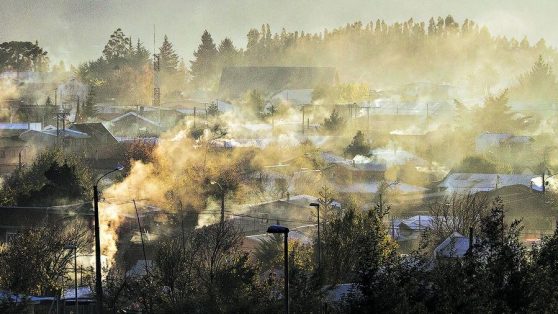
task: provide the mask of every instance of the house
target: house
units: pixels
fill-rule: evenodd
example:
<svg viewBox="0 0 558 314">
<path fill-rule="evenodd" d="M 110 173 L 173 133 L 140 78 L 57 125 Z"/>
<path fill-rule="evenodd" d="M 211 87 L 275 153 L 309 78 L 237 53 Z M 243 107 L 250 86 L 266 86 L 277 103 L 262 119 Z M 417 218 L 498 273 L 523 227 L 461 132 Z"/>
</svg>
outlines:
<svg viewBox="0 0 558 314">
<path fill-rule="evenodd" d="M 93 228 L 93 218 L 90 203 L 60 206 L 42 207 L 0 207 L 0 221 L 3 221 L 0 225 L 0 243 L 9 243 L 11 239 L 21 231 L 44 223 L 53 225 L 58 224 L 75 219 L 77 217 L 87 222 L 90 227 Z"/>
<path fill-rule="evenodd" d="M 533 137 L 527 136 L 516 136 L 511 134 L 503 133 L 485 133 L 478 136 L 475 141 L 476 149 L 477 153 L 481 153 L 493 150 L 506 150 L 509 152 L 514 152 L 528 150 L 534 141 Z"/>
<path fill-rule="evenodd" d="M 313 89 L 286 89 L 277 93 L 271 97 L 271 102 L 288 103 L 294 105 L 304 105 L 312 103 L 312 99 Z"/>
<path fill-rule="evenodd" d="M 315 209 L 308 204 L 319 201 L 316 197 L 305 195 L 290 196 L 288 193 L 286 198 L 282 199 L 255 204 L 246 206 L 242 215 L 233 215 L 234 220 L 242 230 L 258 234 L 266 231 L 269 224 L 278 224 L 285 225 L 292 229 L 315 224 L 316 222 L 315 213 Z"/>
<path fill-rule="evenodd" d="M 220 80 L 219 94 L 225 97 L 240 97 L 250 90 L 256 90 L 265 95 L 278 93 L 283 90 L 291 89 L 293 90 L 308 89 L 312 89 L 319 85 L 333 85 L 336 81 L 336 70 L 332 67 L 293 67 L 271 66 L 234 66 L 232 67 L 225 67 L 222 72 Z"/>
<path fill-rule="evenodd" d="M 386 170 L 386 165 L 372 161 L 366 158 L 362 158 L 358 156 L 352 159 L 347 159 L 329 152 L 323 152 L 321 155 L 325 162 L 330 166 L 331 172 L 326 172 L 331 174 L 334 181 L 340 184 L 344 184 L 347 182 L 363 183 L 373 181 L 380 181 L 384 179 L 384 174 Z"/>
<path fill-rule="evenodd" d="M 107 123 L 108 128 L 115 137 L 152 137 L 157 136 L 161 133 L 161 128 L 159 124 L 134 112 L 129 112 L 111 120 Z"/>
<path fill-rule="evenodd" d="M 58 130 L 50 128 L 46 128 L 40 131 L 30 130 L 22 133 L 19 137 L 20 139 L 25 141 L 30 146 L 36 147 L 40 149 L 44 149 L 57 146 L 61 146 L 65 150 L 76 154 L 83 155 L 84 149 L 87 145 L 87 141 L 90 137 L 88 134 L 70 129 L 60 129 Z"/>
<path fill-rule="evenodd" d="M 369 182 L 357 183 L 346 184 L 342 184 L 337 187 L 337 191 L 341 193 L 369 194 L 376 194 L 380 189 L 382 182 L 380 181 L 373 181 Z M 404 194 L 423 193 L 429 190 L 423 187 L 411 185 L 404 183 L 399 182 L 399 183 L 389 188 L 398 193 Z"/>
<path fill-rule="evenodd" d="M 494 174 L 472 173 L 449 173 L 446 177 L 437 187 L 440 192 L 446 192 L 447 194 L 451 194 L 455 193 L 460 194 L 483 192 L 491 191 L 503 187 L 515 185 L 523 185 L 528 187 L 532 187 L 532 179 L 537 175 L 523 174 Z"/>
<path fill-rule="evenodd" d="M 116 139 L 108 129 L 101 123 L 76 123 L 70 126 L 70 130 L 80 132 L 89 135 L 83 148 L 83 152 L 85 153 L 85 158 L 98 160 L 99 159 L 107 159 L 114 158 L 118 143 Z"/>
<path fill-rule="evenodd" d="M 392 149 L 388 148 L 379 148 L 370 150 L 371 159 L 377 162 L 384 163 L 388 167 L 396 166 L 400 166 L 404 165 L 408 163 L 412 163 L 418 166 L 423 166 L 428 164 L 425 160 L 407 151 L 396 147 Z"/>
<path fill-rule="evenodd" d="M 43 128 L 41 123 L 0 123 L 0 137 L 3 137 L 18 136 L 22 133 L 29 130 L 34 130 L 39 131 Z"/>
<path fill-rule="evenodd" d="M 32 156 L 32 150 L 26 143 L 26 142 L 20 139 L 16 136 L 9 137 L 0 137 L 0 176 L 6 175 L 12 172 L 19 166 L 23 166 L 31 160 Z"/>
<path fill-rule="evenodd" d="M 463 258 L 469 250 L 471 245 L 471 241 L 468 237 L 464 236 L 458 232 L 454 232 L 449 236 L 441 243 L 434 249 L 434 257 L 439 257 L 452 258 L 456 257 L 459 258 Z"/>
<path fill-rule="evenodd" d="M 406 99 L 413 100 L 421 99 L 431 101 L 443 101 L 450 100 L 454 93 L 455 88 L 448 84 L 442 84 L 426 81 L 420 82 L 415 82 L 407 84 L 401 87 L 400 92 L 402 96 Z"/>
</svg>

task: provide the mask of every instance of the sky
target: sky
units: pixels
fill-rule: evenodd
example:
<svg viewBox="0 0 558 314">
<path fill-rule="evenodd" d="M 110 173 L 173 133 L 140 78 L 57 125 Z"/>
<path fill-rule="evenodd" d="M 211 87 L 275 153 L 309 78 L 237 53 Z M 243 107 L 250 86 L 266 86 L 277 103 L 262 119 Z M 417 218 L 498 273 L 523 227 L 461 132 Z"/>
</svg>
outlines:
<svg viewBox="0 0 558 314">
<path fill-rule="evenodd" d="M 206 28 L 217 43 L 226 37 L 231 38 L 237 47 L 245 47 L 246 35 L 250 28 L 258 28 L 265 23 L 270 23 L 272 33 L 280 32 L 283 27 L 290 31 L 321 32 L 325 28 L 331 29 L 359 20 L 365 23 L 381 18 L 388 22 L 403 21 L 412 18 L 426 21 L 432 16 L 446 16 L 450 13 L 459 23 L 468 18 L 488 27 L 492 34 L 511 36 L 521 39 L 525 36 L 533 43 L 543 37 L 550 46 L 558 47 L 558 19 L 555 14 L 558 10 L 558 0 L 538 0 L 534 1 L 516 0 L 497 1 L 493 0 L 383 0 L 328 0 L 320 1 L 298 0 L 213 0 L 202 1 L 183 0 L 0 0 L 0 41 L 39 41 L 39 45 L 47 50 L 52 61 L 64 60 L 66 64 L 77 64 L 100 57 L 104 46 L 115 29 L 120 28 L 135 41 L 139 37 L 149 50 L 153 50 L 153 29 L 155 24 L 156 36 L 156 46 L 159 47 L 165 34 L 174 45 L 179 55 L 188 61 L 199 44 L 201 35 Z"/>
</svg>

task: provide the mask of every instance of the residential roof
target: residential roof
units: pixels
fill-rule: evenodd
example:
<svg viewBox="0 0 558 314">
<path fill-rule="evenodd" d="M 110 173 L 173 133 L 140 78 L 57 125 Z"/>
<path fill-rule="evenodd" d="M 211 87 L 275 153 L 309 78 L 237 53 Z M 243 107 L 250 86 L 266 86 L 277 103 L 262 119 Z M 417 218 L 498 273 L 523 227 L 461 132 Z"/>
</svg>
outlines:
<svg viewBox="0 0 558 314">
<path fill-rule="evenodd" d="M 435 257 L 464 257 L 470 247 L 469 242 L 469 238 L 463 235 L 458 232 L 454 232 L 448 237 L 434 249 L 434 253 Z"/>
<path fill-rule="evenodd" d="M 82 287 L 78 287 L 77 290 L 77 294 L 78 300 L 94 300 L 94 294 L 90 286 L 84 286 Z M 75 300 L 75 288 L 72 287 L 65 290 L 62 297 L 62 300 Z"/>
<path fill-rule="evenodd" d="M 386 169 L 386 165 L 372 160 L 364 156 L 358 155 L 351 159 L 347 159 L 343 157 L 334 154 L 330 152 L 322 152 L 321 155 L 325 162 L 342 166 L 349 170 L 360 171 L 365 171 L 384 172 Z"/>
<path fill-rule="evenodd" d="M 417 231 L 424 230 L 432 227 L 434 219 L 434 217 L 426 215 L 418 215 L 405 219 L 401 220 L 399 224 L 399 227 L 404 226 L 412 230 Z"/>
<path fill-rule="evenodd" d="M 223 69 L 220 81 L 219 94 L 227 96 L 237 97 L 249 90 L 257 90 L 265 94 L 274 93 L 287 89 L 309 89 L 319 85 L 325 84 L 330 85 L 335 83 L 336 73 L 335 68 L 331 67 L 293 67 L 271 66 L 236 66 L 232 67 L 226 67 Z"/>
<path fill-rule="evenodd" d="M 312 103 L 312 97 L 313 89 L 286 89 L 279 92 L 272 96 L 272 99 L 278 99 L 276 100 L 286 101 L 297 105 L 301 105 L 308 104 Z"/>
<path fill-rule="evenodd" d="M 370 154 L 373 155 L 371 159 L 380 162 L 385 163 L 389 167 L 396 165 L 403 165 L 409 162 L 414 162 L 420 165 L 424 165 L 428 163 L 423 159 L 405 150 L 398 148 L 391 149 L 389 148 L 378 148 L 370 150 Z"/>
<path fill-rule="evenodd" d="M 41 123 L 0 123 L 0 130 L 40 130 L 41 128 Z"/>
<path fill-rule="evenodd" d="M 90 135 L 92 137 L 99 137 L 106 136 L 113 141 L 117 142 L 116 138 L 112 134 L 105 126 L 103 123 L 98 122 L 96 123 L 77 123 L 73 124 L 69 129 L 77 131 Z"/>
<path fill-rule="evenodd" d="M 122 115 L 111 120 L 110 123 L 116 123 L 121 120 L 130 116 L 132 116 L 142 120 L 153 125 L 158 126 L 158 123 L 155 122 L 138 114 L 134 112 L 129 112 Z"/>
<path fill-rule="evenodd" d="M 146 266 L 148 271 L 152 269 L 154 264 L 152 260 L 137 260 L 136 263 L 130 270 L 126 272 L 126 276 L 129 277 L 142 277 L 146 275 Z"/>
<path fill-rule="evenodd" d="M 270 137 L 266 139 L 217 139 L 212 141 L 212 144 L 219 147 L 228 148 L 246 148 L 251 147 L 260 148 L 264 148 L 270 144 L 272 140 Z"/>
<path fill-rule="evenodd" d="M 23 132 L 20 136 L 21 139 L 27 140 L 35 136 L 47 136 L 56 137 L 58 136 L 66 138 L 71 138 L 82 139 L 91 137 L 88 134 L 81 132 L 69 129 L 60 130 L 52 129 L 44 129 L 46 130 L 38 131 L 34 130 L 30 130 Z"/>
<path fill-rule="evenodd" d="M 475 141 L 477 151 L 482 151 L 494 146 L 498 146 L 502 144 L 526 144 L 530 143 L 534 141 L 533 137 L 529 136 L 517 136 L 512 134 L 506 133 L 491 133 L 487 132 L 478 136 Z"/>
<path fill-rule="evenodd" d="M 372 181 L 374 182 L 360 183 L 347 184 L 337 187 L 338 191 L 344 193 L 378 193 L 381 183 L 382 182 L 376 181 Z M 399 184 L 389 187 L 400 193 L 419 193 L 427 191 L 429 189 L 421 187 L 407 184 L 403 183 L 397 183 Z"/>
<path fill-rule="evenodd" d="M 523 185 L 529 187 L 531 186 L 531 180 L 536 177 L 536 175 L 524 174 L 492 174 L 470 173 L 451 173 L 437 186 L 448 191 L 446 192 L 463 194 L 480 192 L 485 191 L 489 191 L 506 186 L 517 185 Z"/>
</svg>

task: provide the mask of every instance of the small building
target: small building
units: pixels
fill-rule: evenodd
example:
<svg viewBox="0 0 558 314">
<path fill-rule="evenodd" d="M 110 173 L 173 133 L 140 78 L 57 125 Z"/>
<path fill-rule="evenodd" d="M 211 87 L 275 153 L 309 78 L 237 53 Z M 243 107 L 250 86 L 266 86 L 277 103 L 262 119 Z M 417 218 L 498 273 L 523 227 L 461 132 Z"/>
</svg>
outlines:
<svg viewBox="0 0 558 314">
<path fill-rule="evenodd" d="M 373 181 L 380 181 L 384 179 L 384 175 L 387 168 L 385 164 L 380 163 L 367 159 L 365 160 L 357 156 L 351 160 L 328 152 L 324 152 L 320 154 L 324 160 L 328 165 L 333 166 L 331 171 L 332 177 L 336 183 L 343 184 L 347 182 L 362 183 Z"/>
<path fill-rule="evenodd" d="M 371 159 L 377 162 L 384 163 L 388 167 L 397 166 L 401 166 L 408 163 L 412 163 L 418 166 L 423 166 L 428 164 L 425 160 L 407 151 L 400 148 L 392 148 L 394 149 L 386 148 L 379 148 L 370 150 Z"/>
<path fill-rule="evenodd" d="M 18 136 L 22 133 L 29 130 L 34 130 L 39 131 L 43 128 L 41 123 L 0 123 L 0 137 L 6 138 L 4 137 Z"/>
<path fill-rule="evenodd" d="M 470 193 L 485 192 L 508 186 L 517 185 L 523 185 L 528 187 L 532 187 L 532 179 L 536 177 L 536 175 L 528 174 L 495 174 L 473 173 L 449 173 L 446 177 L 437 187 L 440 192 L 445 192 L 449 194 L 465 194 Z"/>
<path fill-rule="evenodd" d="M 312 103 L 312 99 L 313 89 L 286 89 L 277 93 L 271 97 L 271 102 L 288 103 L 294 105 L 304 105 Z"/>
<path fill-rule="evenodd" d="M 117 150 L 118 141 L 116 139 L 108 129 L 101 123 L 76 123 L 70 126 L 70 130 L 80 132 L 89 136 L 85 142 L 84 148 L 85 158 L 98 160 L 99 159 L 107 159 L 114 158 Z"/>
<path fill-rule="evenodd" d="M 505 150 L 509 152 L 515 152 L 529 149 L 534 141 L 533 137 L 529 136 L 518 136 L 510 134 L 504 133 L 485 133 L 478 136 L 475 141 L 476 149 L 477 152 L 480 153 L 486 152 L 492 150 L 500 151 Z"/>
<path fill-rule="evenodd" d="M 87 141 L 90 137 L 88 134 L 70 129 L 60 129 L 58 130 L 50 128 L 46 128 L 40 131 L 32 130 L 24 132 L 18 137 L 28 143 L 28 145 L 42 149 L 58 146 L 62 147 L 66 151 L 81 155 L 83 154 L 87 146 Z"/>
<path fill-rule="evenodd" d="M 108 128 L 114 136 L 119 137 L 154 137 L 159 135 L 161 131 L 161 128 L 159 124 L 134 112 L 129 112 L 111 120 L 107 123 Z"/>
<path fill-rule="evenodd" d="M 77 214 L 80 219 L 86 220 L 91 228 L 93 227 L 93 217 L 91 209 L 91 204 L 80 204 L 60 206 L 42 207 L 0 207 L 0 221 L 3 221 L 0 225 L 0 243 L 9 243 L 13 237 L 23 230 L 43 224 L 49 224 L 53 225 L 62 223 L 66 221 L 75 219 Z"/>
<path fill-rule="evenodd" d="M 469 237 L 464 236 L 458 232 L 454 232 L 449 236 L 441 243 L 434 249 L 434 257 L 453 258 L 463 258 L 469 250 L 471 245 Z"/>
</svg>

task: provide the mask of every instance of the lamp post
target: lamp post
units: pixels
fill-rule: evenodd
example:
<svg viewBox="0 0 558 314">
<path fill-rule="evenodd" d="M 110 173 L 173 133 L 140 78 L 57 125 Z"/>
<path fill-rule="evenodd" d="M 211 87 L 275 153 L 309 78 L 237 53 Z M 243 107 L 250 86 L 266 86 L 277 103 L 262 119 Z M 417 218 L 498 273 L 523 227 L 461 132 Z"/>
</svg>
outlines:
<svg viewBox="0 0 558 314">
<path fill-rule="evenodd" d="M 74 283 L 75 303 L 75 308 L 76 314 L 78 313 L 78 296 L 77 289 L 78 291 L 77 282 L 77 246 L 74 244 L 69 244 L 64 246 L 64 249 L 74 250 Z"/>
<path fill-rule="evenodd" d="M 289 314 L 289 291 L 288 258 L 288 237 L 289 229 L 283 226 L 277 225 L 272 225 L 267 228 L 267 233 L 276 234 L 284 234 L 284 297 L 285 313 Z"/>
<path fill-rule="evenodd" d="M 221 185 L 216 181 L 211 181 L 210 184 L 213 185 L 217 185 L 221 191 L 221 212 L 220 223 L 223 224 L 224 222 L 225 201 L 225 191 Z"/>
<path fill-rule="evenodd" d="M 314 203 L 310 203 L 309 205 L 316 208 L 317 210 L 317 228 L 318 246 L 318 269 L 321 270 L 321 247 L 320 228 L 320 204 L 318 203 L 312 202 Z"/>
<path fill-rule="evenodd" d="M 95 271 L 96 279 L 95 283 L 96 291 L 97 313 L 102 313 L 102 304 L 103 300 L 102 289 L 102 277 L 101 272 L 102 268 L 101 261 L 101 255 L 99 217 L 99 213 L 98 204 L 99 200 L 98 189 L 98 184 L 101 179 L 110 174 L 114 172 L 123 170 L 123 166 L 119 165 L 116 168 L 104 174 L 96 180 L 95 184 L 93 187 L 94 201 L 95 237 L 95 249 L 96 267 Z"/>
</svg>

